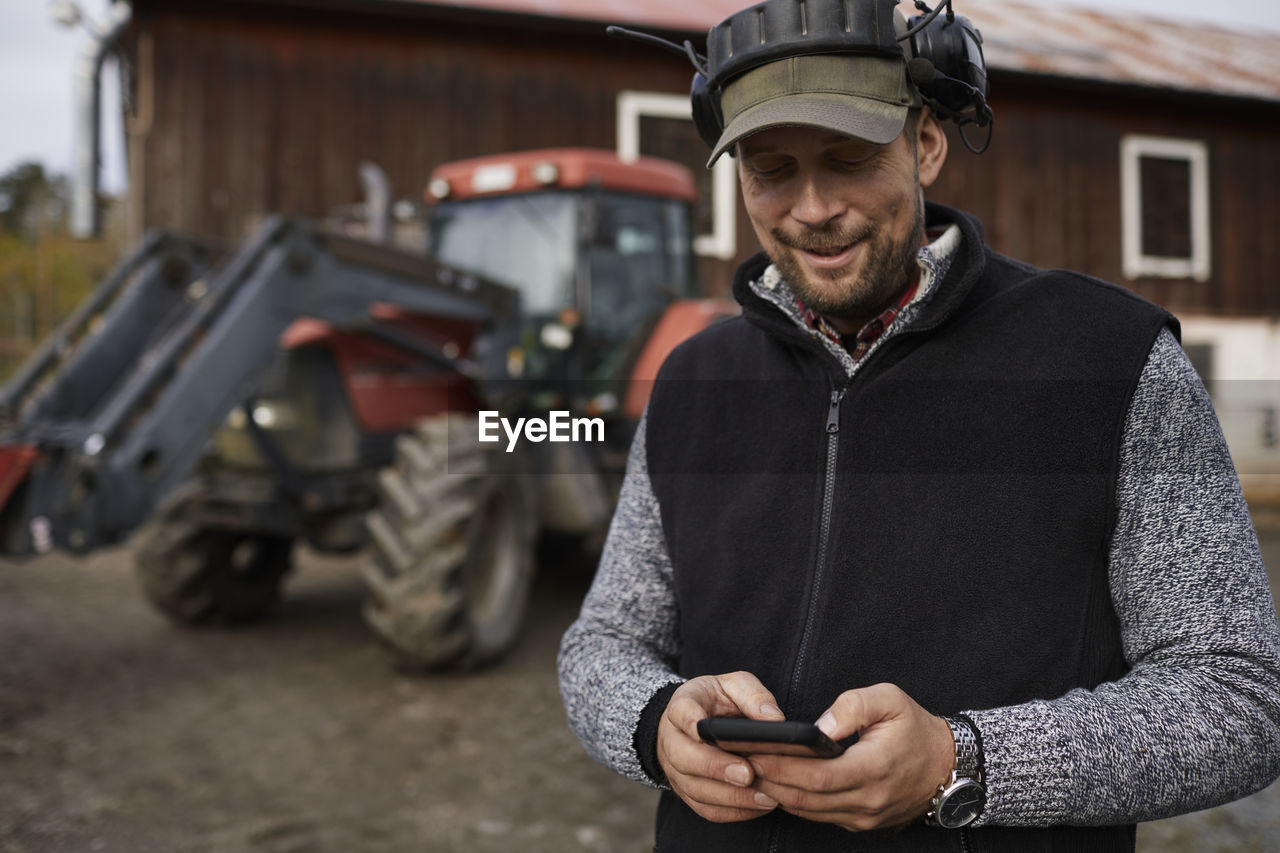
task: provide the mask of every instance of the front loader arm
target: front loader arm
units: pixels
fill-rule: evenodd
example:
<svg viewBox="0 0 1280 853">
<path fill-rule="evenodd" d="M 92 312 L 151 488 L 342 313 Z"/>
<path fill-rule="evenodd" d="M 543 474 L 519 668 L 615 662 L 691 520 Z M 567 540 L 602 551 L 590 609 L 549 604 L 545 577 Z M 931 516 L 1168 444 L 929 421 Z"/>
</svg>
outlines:
<svg viewBox="0 0 1280 853">
<path fill-rule="evenodd" d="M 26 478 L 12 490 L 8 505 L 0 495 L 0 550 L 10 554 L 31 554 L 58 547 L 81 552 L 122 540 L 146 520 L 157 505 L 193 472 L 209 439 L 233 408 L 252 395 L 257 378 L 271 360 L 282 332 L 299 317 L 312 317 L 344 329 L 368 326 L 372 304 L 392 304 L 416 313 L 499 326 L 519 309 L 515 291 L 435 265 L 425 258 L 316 231 L 303 221 L 273 219 L 208 282 L 187 288 L 186 310 L 139 357 L 122 366 L 123 376 L 111 380 L 112 394 L 68 417 L 47 401 L 58 394 L 75 365 L 51 379 L 43 396 L 26 402 L 13 427 L 0 436 L 0 455 L 28 448 Z M 10 410 L 23 406 L 19 393 L 5 393 Z M 113 322 L 103 322 L 102 334 L 111 334 Z"/>
</svg>

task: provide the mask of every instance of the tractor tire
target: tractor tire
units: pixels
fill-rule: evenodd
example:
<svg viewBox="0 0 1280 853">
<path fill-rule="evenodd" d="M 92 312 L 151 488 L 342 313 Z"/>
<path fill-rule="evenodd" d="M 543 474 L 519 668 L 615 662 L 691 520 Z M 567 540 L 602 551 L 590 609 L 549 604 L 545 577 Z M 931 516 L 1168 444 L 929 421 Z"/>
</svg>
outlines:
<svg viewBox="0 0 1280 853">
<path fill-rule="evenodd" d="M 394 464 L 379 474 L 379 505 L 366 518 L 372 546 L 362 569 L 369 591 L 364 617 L 403 668 L 418 670 L 447 668 L 466 670 L 496 661 L 514 645 L 523 622 L 535 567 L 534 551 L 537 522 L 530 482 L 514 456 L 479 448 L 475 417 L 444 415 L 425 419 L 412 431 L 398 437 Z"/>
<path fill-rule="evenodd" d="M 161 612 L 176 622 L 194 625 L 231 625 L 257 621 L 268 615 L 279 602 L 283 579 L 291 567 L 292 538 L 202 526 L 193 510 L 197 503 L 188 496 L 169 505 L 140 535 L 135 544 L 135 572 L 145 597 Z"/>
</svg>

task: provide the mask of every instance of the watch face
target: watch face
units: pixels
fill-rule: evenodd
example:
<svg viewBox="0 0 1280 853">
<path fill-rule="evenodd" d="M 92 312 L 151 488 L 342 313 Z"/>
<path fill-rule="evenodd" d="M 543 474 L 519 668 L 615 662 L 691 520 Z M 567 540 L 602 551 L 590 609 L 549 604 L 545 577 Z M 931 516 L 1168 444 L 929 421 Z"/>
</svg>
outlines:
<svg viewBox="0 0 1280 853">
<path fill-rule="evenodd" d="M 960 828 L 966 826 L 978 817 L 985 804 L 985 789 L 979 784 L 971 780 L 965 780 L 944 792 L 937 810 L 937 820 L 940 825 L 947 828 Z"/>
</svg>

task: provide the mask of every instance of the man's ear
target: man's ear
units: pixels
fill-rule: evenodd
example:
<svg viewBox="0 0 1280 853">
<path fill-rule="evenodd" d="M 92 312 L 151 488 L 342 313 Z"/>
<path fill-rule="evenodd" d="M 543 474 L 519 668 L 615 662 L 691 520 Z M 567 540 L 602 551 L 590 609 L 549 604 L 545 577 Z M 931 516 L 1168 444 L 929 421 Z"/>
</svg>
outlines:
<svg viewBox="0 0 1280 853">
<path fill-rule="evenodd" d="M 921 187 L 929 187 L 935 182 L 945 162 L 948 150 L 948 142 L 947 137 L 939 121 L 928 107 L 924 107 L 916 128 L 917 136 L 916 150 L 919 170 L 919 182 Z"/>
</svg>

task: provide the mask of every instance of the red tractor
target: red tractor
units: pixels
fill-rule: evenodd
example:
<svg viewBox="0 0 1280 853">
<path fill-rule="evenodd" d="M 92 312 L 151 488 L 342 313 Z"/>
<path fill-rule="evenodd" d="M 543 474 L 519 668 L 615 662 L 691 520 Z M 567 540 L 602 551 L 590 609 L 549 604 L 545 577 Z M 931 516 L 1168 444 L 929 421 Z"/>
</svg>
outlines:
<svg viewBox="0 0 1280 853">
<path fill-rule="evenodd" d="M 369 588 L 366 620 L 402 661 L 419 667 L 476 666 L 500 656 L 515 641 L 525 608 L 539 538 L 598 544 L 607 525 L 635 423 L 647 399 L 646 384 L 671 346 L 732 310 L 722 302 L 696 299 L 689 212 L 695 189 L 687 169 L 660 160 L 621 161 L 609 152 L 567 148 L 491 157 L 443 165 L 431 175 L 427 252 L 421 255 L 318 230 L 303 221 L 271 220 L 240 251 L 221 259 L 192 240 L 154 233 L 116 269 L 0 392 L 0 553 L 19 557 L 61 548 L 80 553 L 124 540 L 142 526 L 134 544 L 138 578 L 151 603 L 183 623 L 235 623 L 263 617 L 275 606 L 299 540 L 325 553 L 367 552 L 361 563 Z M 556 427 L 581 427 L 580 441 L 552 441 Z"/>
</svg>

